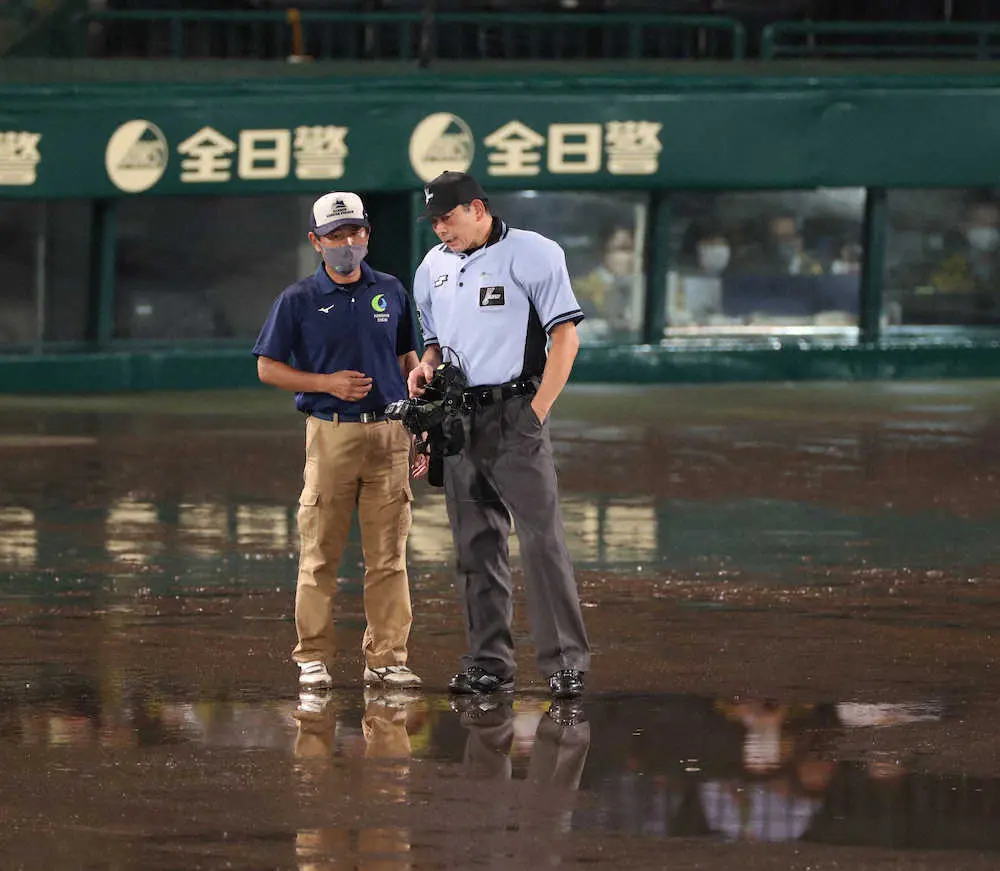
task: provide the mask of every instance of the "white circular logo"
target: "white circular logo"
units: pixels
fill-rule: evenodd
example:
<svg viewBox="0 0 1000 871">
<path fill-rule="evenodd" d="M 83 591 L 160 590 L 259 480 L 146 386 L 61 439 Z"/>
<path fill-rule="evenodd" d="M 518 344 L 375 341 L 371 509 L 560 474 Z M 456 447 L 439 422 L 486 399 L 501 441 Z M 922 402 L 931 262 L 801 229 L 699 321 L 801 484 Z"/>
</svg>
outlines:
<svg viewBox="0 0 1000 871">
<path fill-rule="evenodd" d="M 444 171 L 451 170 L 464 173 L 471 166 L 475 148 L 475 141 L 471 130 L 464 120 L 450 113 L 435 113 L 424 118 L 412 131 L 409 147 L 409 156 L 412 168 L 422 181 L 428 182 Z"/>
<path fill-rule="evenodd" d="M 108 177 L 120 189 L 130 194 L 147 190 L 157 183 L 165 171 L 168 160 L 168 143 L 161 130 L 154 124 L 145 120 L 132 120 L 120 126 L 111 137 L 106 147 L 105 164 Z"/>
</svg>

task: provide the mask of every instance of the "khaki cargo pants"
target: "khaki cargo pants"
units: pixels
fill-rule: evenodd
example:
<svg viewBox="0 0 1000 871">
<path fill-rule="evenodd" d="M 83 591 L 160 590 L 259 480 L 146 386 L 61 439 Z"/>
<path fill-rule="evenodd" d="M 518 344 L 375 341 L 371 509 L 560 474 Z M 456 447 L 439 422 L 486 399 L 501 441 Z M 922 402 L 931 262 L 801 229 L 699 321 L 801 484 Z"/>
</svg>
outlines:
<svg viewBox="0 0 1000 871">
<path fill-rule="evenodd" d="M 320 660 L 328 663 L 334 651 L 332 606 L 337 584 L 337 572 L 348 536 L 353 512 L 357 507 L 365 567 L 364 605 L 367 624 L 361 648 L 367 665 L 374 668 L 406 664 L 408 637 L 412 619 L 405 550 L 407 535 L 410 527 L 412 494 L 409 479 L 410 437 L 398 421 L 367 423 L 328 421 L 309 416 L 306 425 L 306 459 L 298 513 L 300 555 L 294 616 L 298 639 L 292 658 L 300 662 Z"/>
</svg>

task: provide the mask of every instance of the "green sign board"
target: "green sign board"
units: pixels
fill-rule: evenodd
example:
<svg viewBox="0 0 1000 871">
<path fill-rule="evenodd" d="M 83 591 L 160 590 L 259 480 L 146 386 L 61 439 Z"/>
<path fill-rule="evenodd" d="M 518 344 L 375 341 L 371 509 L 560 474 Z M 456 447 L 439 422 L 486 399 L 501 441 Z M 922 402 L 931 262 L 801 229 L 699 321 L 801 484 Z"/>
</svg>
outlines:
<svg viewBox="0 0 1000 871">
<path fill-rule="evenodd" d="M 318 189 L 413 190 L 444 169 L 470 170 L 489 188 L 752 188 L 839 185 L 926 186 L 996 184 L 995 155 L 1000 149 L 1000 128 L 989 120 L 1000 113 L 1000 88 L 856 87 L 721 87 L 671 91 L 668 79 L 657 92 L 575 86 L 571 83 L 519 93 L 517 88 L 435 90 L 379 87 L 331 88 L 310 78 L 276 90 L 259 84 L 219 86 L 121 85 L 93 88 L 75 97 L 52 87 L 8 97 L 0 90 L 0 197 L 95 198 L 142 195 L 313 193 Z"/>
</svg>

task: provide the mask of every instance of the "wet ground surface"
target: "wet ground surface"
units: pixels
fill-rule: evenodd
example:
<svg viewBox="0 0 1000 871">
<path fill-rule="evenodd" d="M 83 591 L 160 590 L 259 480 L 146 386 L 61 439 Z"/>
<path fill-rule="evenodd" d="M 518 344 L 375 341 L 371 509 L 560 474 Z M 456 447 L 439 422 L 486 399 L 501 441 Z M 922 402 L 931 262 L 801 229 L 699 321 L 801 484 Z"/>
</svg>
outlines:
<svg viewBox="0 0 1000 871">
<path fill-rule="evenodd" d="M 75 399 L 0 398 L 0 868 L 109 869 L 584 868 L 974 869 L 1000 867 L 1000 648 L 1000 382 L 571 389 L 559 402 L 554 428 L 565 516 L 595 656 L 582 703 L 551 705 L 535 668 L 522 606 L 518 611 L 519 684 L 513 699 L 454 707 L 443 690 L 462 650 L 460 622 L 449 576 L 450 542 L 440 492 L 417 485 L 410 558 L 415 614 L 410 656 L 428 687 L 415 697 L 365 695 L 360 685 L 361 565 L 356 533 L 341 572 L 333 693 L 299 699 L 290 657 L 296 548 L 294 506 L 301 477 L 302 425 L 286 397 L 268 391 Z"/>
</svg>

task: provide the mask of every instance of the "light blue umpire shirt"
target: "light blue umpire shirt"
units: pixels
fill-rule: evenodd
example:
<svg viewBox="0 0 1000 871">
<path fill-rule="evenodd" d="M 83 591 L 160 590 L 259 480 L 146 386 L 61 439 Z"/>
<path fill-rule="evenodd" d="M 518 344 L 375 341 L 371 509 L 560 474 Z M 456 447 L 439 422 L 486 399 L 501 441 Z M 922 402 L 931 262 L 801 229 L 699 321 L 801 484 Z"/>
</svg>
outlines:
<svg viewBox="0 0 1000 871">
<path fill-rule="evenodd" d="M 494 216 L 491 232 L 486 244 L 470 253 L 454 253 L 443 244 L 430 249 L 415 273 L 413 289 L 425 344 L 439 344 L 444 358 L 460 364 L 471 387 L 500 384 L 520 378 L 540 377 L 545 369 L 547 338 L 555 326 L 566 322 L 577 324 L 585 318 L 573 293 L 563 250 L 557 243 L 535 232 L 512 228 Z"/>
</svg>

